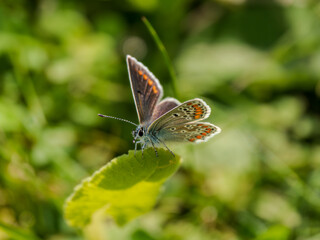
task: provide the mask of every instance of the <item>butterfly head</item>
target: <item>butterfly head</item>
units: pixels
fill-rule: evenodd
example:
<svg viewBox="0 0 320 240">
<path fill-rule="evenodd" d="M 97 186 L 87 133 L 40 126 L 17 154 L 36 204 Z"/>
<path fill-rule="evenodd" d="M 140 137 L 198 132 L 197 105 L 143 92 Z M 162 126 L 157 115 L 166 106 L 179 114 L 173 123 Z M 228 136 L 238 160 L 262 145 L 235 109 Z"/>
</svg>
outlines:
<svg viewBox="0 0 320 240">
<path fill-rule="evenodd" d="M 132 134 L 134 138 L 133 142 L 135 143 L 136 140 L 139 139 L 143 138 L 145 135 L 145 131 L 144 127 L 140 126 L 139 126 L 134 130 L 133 129 Z"/>
</svg>

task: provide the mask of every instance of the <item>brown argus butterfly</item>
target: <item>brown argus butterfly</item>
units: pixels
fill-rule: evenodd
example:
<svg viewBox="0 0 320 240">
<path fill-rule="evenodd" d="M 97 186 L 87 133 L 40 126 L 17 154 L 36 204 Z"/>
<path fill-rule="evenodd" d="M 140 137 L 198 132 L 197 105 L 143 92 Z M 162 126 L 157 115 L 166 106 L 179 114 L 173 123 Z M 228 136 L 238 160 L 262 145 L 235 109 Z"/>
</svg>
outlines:
<svg viewBox="0 0 320 240">
<path fill-rule="evenodd" d="M 147 146 L 152 146 L 157 154 L 156 146 L 164 146 L 174 155 L 167 146 L 165 142 L 189 142 L 196 143 L 206 141 L 221 131 L 220 128 L 210 123 L 200 121 L 209 117 L 211 110 L 209 106 L 201 99 L 197 98 L 181 103 L 177 100 L 173 98 L 166 98 L 161 100 L 163 93 L 162 87 L 158 79 L 141 63 L 134 58 L 128 55 L 127 58 L 127 63 L 130 82 L 136 108 L 139 120 L 139 125 L 124 119 L 98 114 L 99 116 L 117 119 L 131 123 L 137 127 L 132 133 L 134 138 L 135 150 L 137 149 L 137 144 L 140 143 L 142 147 L 142 151 Z"/>
</svg>

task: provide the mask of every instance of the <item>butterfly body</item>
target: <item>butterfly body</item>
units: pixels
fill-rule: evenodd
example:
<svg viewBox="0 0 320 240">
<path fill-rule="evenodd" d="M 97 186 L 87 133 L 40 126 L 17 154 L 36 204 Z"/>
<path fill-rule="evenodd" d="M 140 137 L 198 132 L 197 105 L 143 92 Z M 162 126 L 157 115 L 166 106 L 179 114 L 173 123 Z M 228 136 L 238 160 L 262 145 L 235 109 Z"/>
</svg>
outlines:
<svg viewBox="0 0 320 240">
<path fill-rule="evenodd" d="M 163 146 L 167 148 L 166 142 L 202 142 L 207 140 L 221 131 L 220 128 L 210 123 L 200 121 L 209 117 L 211 110 L 209 106 L 201 99 L 197 98 L 181 103 L 177 100 L 173 98 L 166 98 L 161 100 L 163 93 L 162 87 L 158 79 L 141 63 L 131 56 L 127 56 L 127 63 L 130 83 L 139 120 L 139 125 L 133 124 L 138 127 L 132 133 L 134 140 L 136 149 L 139 142 L 143 149 L 148 146 L 156 147 L 157 146 Z M 108 117 L 104 115 L 99 116 Z"/>
</svg>

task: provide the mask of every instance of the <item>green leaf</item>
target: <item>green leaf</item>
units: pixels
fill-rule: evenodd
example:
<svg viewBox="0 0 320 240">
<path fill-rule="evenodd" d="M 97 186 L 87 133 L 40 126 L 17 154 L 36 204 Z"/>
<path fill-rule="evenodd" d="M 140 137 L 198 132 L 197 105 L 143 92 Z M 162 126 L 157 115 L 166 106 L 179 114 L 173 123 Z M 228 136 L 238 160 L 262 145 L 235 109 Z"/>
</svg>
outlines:
<svg viewBox="0 0 320 240">
<path fill-rule="evenodd" d="M 40 240 L 30 232 L 24 229 L 23 229 L 13 226 L 8 225 L 0 222 L 0 230 L 4 231 L 7 235 L 13 239 L 18 240 Z"/>
<path fill-rule="evenodd" d="M 181 158 L 177 156 L 173 156 L 170 152 L 163 149 L 157 149 L 158 153 L 158 157 L 156 157 L 155 152 L 153 148 L 148 148 L 143 153 L 138 150 L 135 156 L 133 151 L 129 151 L 129 153 L 114 159 L 96 172 L 90 177 L 84 180 L 80 185 L 75 188 L 74 192 L 67 200 L 65 206 L 65 217 L 69 224 L 76 227 L 83 227 L 90 222 L 92 215 L 99 210 L 104 210 L 104 215 L 111 215 L 119 225 L 123 225 L 134 218 L 151 210 L 155 204 L 162 184 L 169 177 L 177 170 L 181 162 Z"/>
</svg>

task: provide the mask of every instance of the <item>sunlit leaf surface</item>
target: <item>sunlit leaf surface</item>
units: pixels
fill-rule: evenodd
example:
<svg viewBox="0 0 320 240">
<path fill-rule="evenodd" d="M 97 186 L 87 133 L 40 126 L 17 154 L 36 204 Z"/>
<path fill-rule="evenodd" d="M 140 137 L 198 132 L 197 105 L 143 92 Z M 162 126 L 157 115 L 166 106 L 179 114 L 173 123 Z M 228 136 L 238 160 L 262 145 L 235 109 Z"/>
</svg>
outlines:
<svg viewBox="0 0 320 240">
<path fill-rule="evenodd" d="M 161 186 L 165 180 L 175 172 L 179 166 L 181 159 L 177 156 L 174 157 L 170 152 L 162 149 L 158 149 L 158 157 L 155 156 L 155 152 L 153 148 L 148 148 L 143 153 L 138 150 L 135 156 L 133 151 L 129 151 L 129 155 L 123 155 L 114 159 L 106 165 L 97 171 L 90 177 L 84 180 L 81 184 L 76 187 L 74 192 L 65 205 L 65 214 L 66 218 L 71 225 L 79 227 L 85 226 L 90 220 L 93 214 L 99 210 L 104 209 L 105 213 L 111 215 L 118 224 L 122 225 L 136 217 L 151 210 L 155 203 Z"/>
</svg>

